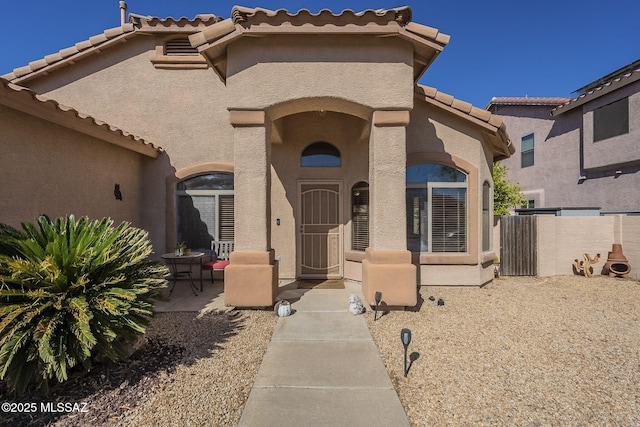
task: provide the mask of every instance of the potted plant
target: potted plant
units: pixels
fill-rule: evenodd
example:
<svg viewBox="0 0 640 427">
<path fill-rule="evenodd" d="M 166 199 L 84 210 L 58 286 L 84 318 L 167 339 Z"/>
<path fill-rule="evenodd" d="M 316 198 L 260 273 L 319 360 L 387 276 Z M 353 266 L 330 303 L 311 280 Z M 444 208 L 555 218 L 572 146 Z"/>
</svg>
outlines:
<svg viewBox="0 0 640 427">
<path fill-rule="evenodd" d="M 177 256 L 181 256 L 183 255 L 186 248 L 186 244 L 185 242 L 181 242 L 176 245 L 175 254 Z"/>
</svg>

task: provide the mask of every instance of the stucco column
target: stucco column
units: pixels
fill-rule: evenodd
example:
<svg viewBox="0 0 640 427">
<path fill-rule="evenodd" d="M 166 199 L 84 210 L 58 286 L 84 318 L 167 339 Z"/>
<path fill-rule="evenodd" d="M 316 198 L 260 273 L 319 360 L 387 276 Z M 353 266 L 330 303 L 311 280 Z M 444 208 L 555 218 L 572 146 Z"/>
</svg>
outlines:
<svg viewBox="0 0 640 427">
<path fill-rule="evenodd" d="M 234 128 L 234 215 L 235 245 L 230 257 L 230 264 L 225 270 L 225 282 L 224 297 L 226 306 L 249 307 L 270 306 L 274 303 L 277 291 L 277 268 L 270 242 L 270 144 L 265 124 L 266 119 L 264 111 L 230 110 L 230 121 Z"/>
<path fill-rule="evenodd" d="M 373 304 L 376 291 L 382 292 L 382 303 L 388 306 L 414 306 L 417 302 L 416 268 L 411 261 L 411 254 L 406 247 L 406 127 L 409 122 L 409 111 L 376 111 L 373 115 L 371 135 L 369 144 L 370 234 L 369 238 L 370 244 L 363 261 L 363 292 L 368 303 Z"/>
</svg>

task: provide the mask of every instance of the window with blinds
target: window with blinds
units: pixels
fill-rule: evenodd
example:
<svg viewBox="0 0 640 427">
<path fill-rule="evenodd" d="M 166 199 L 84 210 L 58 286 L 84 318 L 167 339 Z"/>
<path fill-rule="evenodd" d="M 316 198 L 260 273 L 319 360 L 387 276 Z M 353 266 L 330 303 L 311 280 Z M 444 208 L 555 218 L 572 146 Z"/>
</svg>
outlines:
<svg viewBox="0 0 640 427">
<path fill-rule="evenodd" d="M 455 168 L 444 165 L 428 163 L 423 163 L 407 167 L 406 209 L 407 219 L 407 248 L 413 252 L 467 252 L 467 246 L 468 236 L 467 177 L 465 173 Z"/>
<path fill-rule="evenodd" d="M 534 134 L 529 134 L 521 139 L 521 168 L 529 167 L 534 165 L 534 157 L 535 149 L 534 138 Z"/>
<path fill-rule="evenodd" d="M 430 204 L 431 210 L 430 233 L 432 240 L 430 247 L 430 252 L 466 252 L 467 231 L 466 220 L 467 205 L 466 201 L 467 189 L 459 187 L 430 187 Z"/>
<path fill-rule="evenodd" d="M 367 182 L 359 182 L 353 186 L 352 191 L 352 250 L 363 251 L 369 246 L 369 187 Z"/>
<path fill-rule="evenodd" d="M 234 240 L 234 204 L 233 173 L 216 172 L 190 178 L 178 184 L 177 199 L 177 238 L 179 242 L 185 242 L 188 247 L 196 249 L 207 249 L 211 247 L 211 240 Z"/>
</svg>

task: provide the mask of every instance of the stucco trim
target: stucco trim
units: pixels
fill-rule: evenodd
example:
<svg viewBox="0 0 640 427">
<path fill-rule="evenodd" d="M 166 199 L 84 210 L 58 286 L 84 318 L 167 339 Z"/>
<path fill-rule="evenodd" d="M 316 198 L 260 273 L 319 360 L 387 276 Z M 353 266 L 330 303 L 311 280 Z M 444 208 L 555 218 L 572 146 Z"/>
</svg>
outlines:
<svg viewBox="0 0 640 427">
<path fill-rule="evenodd" d="M 405 110 L 403 111 L 396 111 L 378 110 L 373 113 L 373 122 L 374 126 L 379 127 L 385 127 L 406 126 L 410 123 L 410 112 Z"/>
<path fill-rule="evenodd" d="M 165 182 L 166 204 L 166 222 L 165 226 L 166 240 L 166 251 L 171 252 L 177 243 L 177 230 L 176 226 L 177 210 L 176 202 L 177 190 L 177 183 L 185 179 L 202 174 L 214 172 L 234 172 L 234 165 L 230 163 L 218 163 L 210 162 L 191 166 L 178 170 L 172 175 L 167 176 Z"/>
<path fill-rule="evenodd" d="M 266 116 L 264 111 L 260 110 L 229 110 L 229 120 L 231 125 L 235 127 L 243 127 L 264 126 L 266 122 Z"/>
<path fill-rule="evenodd" d="M 359 262 L 360 263 L 364 260 L 366 255 L 365 251 L 360 251 L 346 250 L 345 253 L 345 261 Z"/>
<path fill-rule="evenodd" d="M 457 168 L 467 173 L 468 215 L 467 236 L 468 234 L 468 252 L 447 254 L 437 253 L 420 253 L 418 258 L 420 264 L 452 264 L 475 265 L 479 263 L 478 251 L 479 237 L 479 221 L 481 213 L 479 210 L 479 170 L 475 165 L 468 161 L 450 153 L 421 153 L 407 154 L 407 167 L 419 163 L 438 163 Z"/>
</svg>

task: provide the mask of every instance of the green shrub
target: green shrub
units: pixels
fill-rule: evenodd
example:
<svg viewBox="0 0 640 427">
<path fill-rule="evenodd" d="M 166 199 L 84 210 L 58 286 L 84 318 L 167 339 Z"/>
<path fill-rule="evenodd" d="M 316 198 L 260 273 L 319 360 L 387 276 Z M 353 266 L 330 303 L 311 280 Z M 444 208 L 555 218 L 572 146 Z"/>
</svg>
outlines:
<svg viewBox="0 0 640 427">
<path fill-rule="evenodd" d="M 126 350 L 129 343 L 143 334 L 153 313 L 153 300 L 160 298 L 160 288 L 165 287 L 168 270 L 163 265 L 146 259 L 152 250 L 147 233 L 124 223 L 115 228 L 111 219 L 91 221 L 87 218 L 76 219 L 72 216 L 53 221 L 42 215 L 35 224 L 24 222 L 20 231 L 5 225 L 0 226 L 0 379 L 5 380 L 11 389 L 21 394 L 31 382 L 45 388 L 49 379 L 55 378 L 60 382 L 67 380 L 69 369 L 75 366 L 91 368 L 91 357 L 101 354 L 115 361 L 127 357 Z"/>
</svg>

